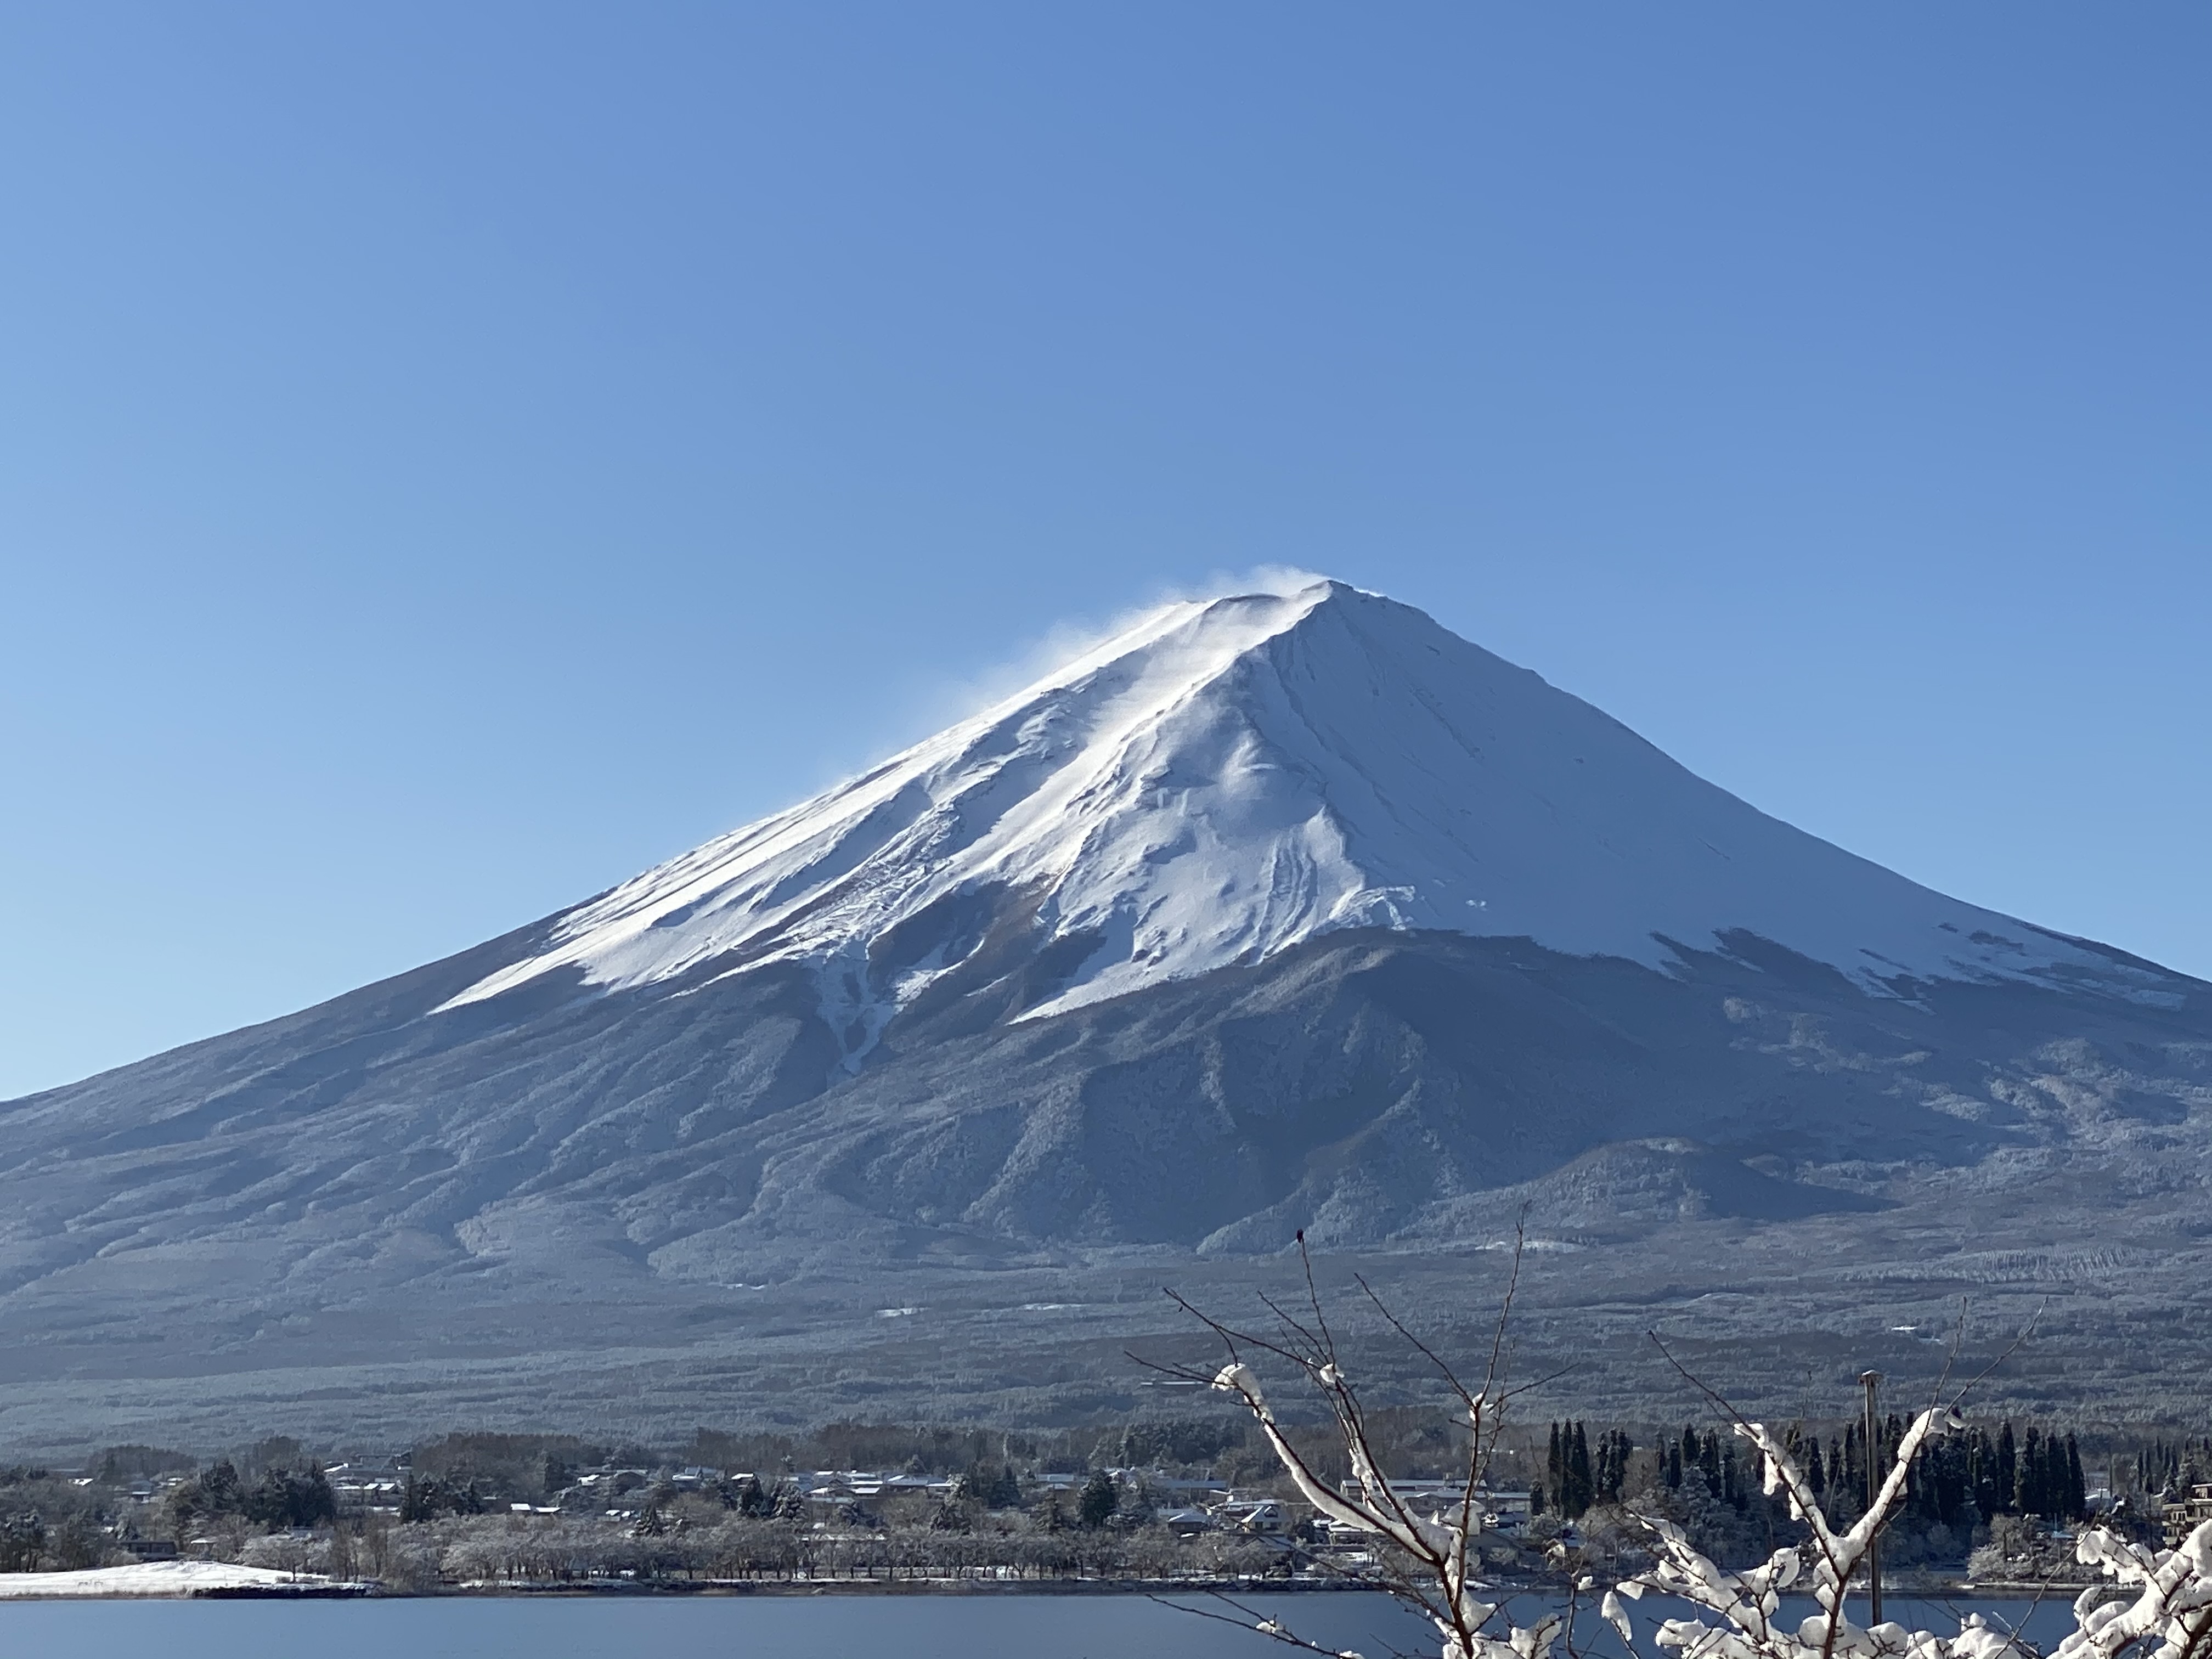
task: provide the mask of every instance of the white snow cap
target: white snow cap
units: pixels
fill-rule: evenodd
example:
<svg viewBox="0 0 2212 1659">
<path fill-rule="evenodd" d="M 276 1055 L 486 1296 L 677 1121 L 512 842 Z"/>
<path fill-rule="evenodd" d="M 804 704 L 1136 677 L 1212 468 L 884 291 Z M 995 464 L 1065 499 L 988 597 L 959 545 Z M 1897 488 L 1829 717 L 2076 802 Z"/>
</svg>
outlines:
<svg viewBox="0 0 2212 1659">
<path fill-rule="evenodd" d="M 713 841 L 556 918 L 548 947 L 483 979 L 447 1006 L 485 1000 L 564 966 L 605 989 L 661 981 L 728 958 L 727 972 L 792 960 L 816 965 L 828 1013 L 867 1035 L 976 942 L 963 936 L 907 961 L 877 948 L 892 929 L 941 900 L 1000 887 L 1022 893 L 1036 945 L 1080 936 L 1089 945 L 1030 1018 L 1273 954 L 1322 933 L 1363 927 L 1528 938 L 1562 953 L 1617 956 L 1661 970 L 1741 929 L 1836 968 L 1869 992 L 1910 996 L 1913 980 L 2036 979 L 2161 1000 L 2160 975 L 1935 892 L 1772 818 L 1695 776 L 1601 711 L 1447 631 L 1419 611 L 1331 580 L 1293 591 L 1170 604 L 1006 700 L 812 799 Z"/>
</svg>

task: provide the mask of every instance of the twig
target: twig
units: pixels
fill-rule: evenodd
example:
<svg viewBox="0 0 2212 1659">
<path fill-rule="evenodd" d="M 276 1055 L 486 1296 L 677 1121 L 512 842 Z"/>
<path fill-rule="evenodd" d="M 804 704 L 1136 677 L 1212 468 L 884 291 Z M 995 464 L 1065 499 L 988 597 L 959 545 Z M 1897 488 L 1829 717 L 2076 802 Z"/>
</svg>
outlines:
<svg viewBox="0 0 2212 1659">
<path fill-rule="evenodd" d="M 1952 1409 L 1955 1411 L 1974 1388 L 1993 1373 L 2025 1344 L 2035 1329 L 2047 1304 L 2047 1298 L 2039 1303 L 2034 1313 L 2008 1346 L 1959 1391 L 1951 1402 Z"/>
<path fill-rule="evenodd" d="M 1180 1612 L 1261 1634 L 1299 1650 L 1325 1656 L 1327 1659 L 1348 1659 L 1345 1650 L 1323 1647 L 1297 1635 L 1280 1623 L 1243 1607 L 1222 1591 L 1208 1591 L 1210 1595 L 1243 1613 L 1243 1618 L 1233 1618 L 1200 1607 L 1188 1607 L 1157 1595 L 1147 1595 L 1147 1600 Z"/>
</svg>

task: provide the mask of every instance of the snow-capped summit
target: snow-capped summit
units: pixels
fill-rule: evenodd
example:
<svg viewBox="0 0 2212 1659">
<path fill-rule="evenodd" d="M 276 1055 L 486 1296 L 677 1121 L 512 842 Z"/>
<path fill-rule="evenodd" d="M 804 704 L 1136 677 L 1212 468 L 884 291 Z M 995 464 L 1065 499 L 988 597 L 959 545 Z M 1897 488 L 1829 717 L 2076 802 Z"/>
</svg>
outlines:
<svg viewBox="0 0 2212 1659">
<path fill-rule="evenodd" d="M 1420 611 L 1335 581 L 1294 591 L 1170 604 L 1003 702 L 812 799 L 713 841 L 556 918 L 547 947 L 481 980 L 447 1006 L 484 1000 L 558 968 L 608 989 L 797 960 L 817 968 L 825 1010 L 861 1051 L 902 1003 L 968 957 L 1013 905 L 1038 950 L 1058 945 L 1067 964 L 1030 1018 L 1277 953 L 1320 933 L 1361 927 L 1525 937 L 1568 955 L 1622 957 L 1658 969 L 1753 934 L 1836 968 L 1867 991 L 1911 998 L 1914 983 L 1934 979 L 2079 981 L 2157 997 L 2159 976 L 2011 919 L 1947 898 L 1767 816 L 1694 775 L 1595 708 L 1445 630 Z"/>
</svg>

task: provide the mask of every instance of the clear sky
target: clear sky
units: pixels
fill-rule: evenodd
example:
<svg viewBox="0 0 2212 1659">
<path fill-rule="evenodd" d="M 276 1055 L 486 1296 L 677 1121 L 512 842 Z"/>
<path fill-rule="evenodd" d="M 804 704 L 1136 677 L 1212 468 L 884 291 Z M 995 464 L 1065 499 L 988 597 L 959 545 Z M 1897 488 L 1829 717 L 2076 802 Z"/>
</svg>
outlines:
<svg viewBox="0 0 2212 1659">
<path fill-rule="evenodd" d="M 56 3 L 0 12 L 0 1097 L 53 1084 L 328 996 L 544 915 L 926 732 L 1051 631 L 1264 562 L 1316 568 L 1391 594 L 1596 703 L 1753 804 L 1955 895 L 2212 975 L 2212 9 L 2203 5 L 959 4 Z"/>
</svg>

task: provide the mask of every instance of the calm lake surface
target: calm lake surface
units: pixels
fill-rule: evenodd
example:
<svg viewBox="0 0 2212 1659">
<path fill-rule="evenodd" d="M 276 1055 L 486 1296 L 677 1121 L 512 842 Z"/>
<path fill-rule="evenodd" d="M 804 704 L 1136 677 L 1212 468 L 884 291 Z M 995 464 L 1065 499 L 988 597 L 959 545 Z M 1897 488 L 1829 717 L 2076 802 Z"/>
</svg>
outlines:
<svg viewBox="0 0 2212 1659">
<path fill-rule="evenodd" d="M 21 1602 L 0 1605 L 0 1656 L 116 1656 L 122 1659 L 708 1659 L 724 1655 L 780 1659 L 1257 1659 L 1295 1651 L 1266 1638 L 1194 1618 L 1133 1595 L 850 1595 L 661 1598 L 469 1597 L 350 1601 Z M 1425 1627 L 1382 1595 L 1310 1593 L 1237 1598 L 1314 1641 L 1384 1659 L 1391 1650 L 1434 1652 Z M 2027 1624 L 2027 1635 L 2047 1650 L 2070 1626 L 2069 1597 L 2058 1595 L 2028 1614 L 2027 1603 L 1977 1601 L 1948 1605 Z M 1956 1627 L 1946 1607 L 1893 1596 L 1884 1605 L 1887 1618 L 1941 1630 Z M 1681 1609 L 1647 1598 L 1635 1608 L 1640 1634 Z M 1227 1611 L 1200 1596 L 1182 1601 Z M 1619 1650 L 1609 1633 L 1597 1650 Z"/>
</svg>

